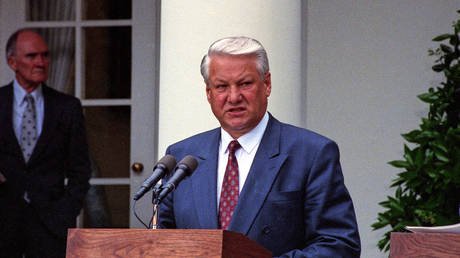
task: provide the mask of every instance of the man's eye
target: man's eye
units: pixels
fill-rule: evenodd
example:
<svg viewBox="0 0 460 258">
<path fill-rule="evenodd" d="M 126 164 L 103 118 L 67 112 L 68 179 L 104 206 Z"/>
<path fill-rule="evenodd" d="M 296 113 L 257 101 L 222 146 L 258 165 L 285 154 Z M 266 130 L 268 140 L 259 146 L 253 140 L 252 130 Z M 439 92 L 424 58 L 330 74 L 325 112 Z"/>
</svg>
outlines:
<svg viewBox="0 0 460 258">
<path fill-rule="evenodd" d="M 242 88 L 243 87 L 247 87 L 251 85 L 253 83 L 250 81 L 245 81 L 241 83 Z"/>
<path fill-rule="evenodd" d="M 219 90 L 225 90 L 225 89 L 227 86 L 223 84 L 217 84 L 219 85 L 215 85 L 215 88 Z"/>
</svg>

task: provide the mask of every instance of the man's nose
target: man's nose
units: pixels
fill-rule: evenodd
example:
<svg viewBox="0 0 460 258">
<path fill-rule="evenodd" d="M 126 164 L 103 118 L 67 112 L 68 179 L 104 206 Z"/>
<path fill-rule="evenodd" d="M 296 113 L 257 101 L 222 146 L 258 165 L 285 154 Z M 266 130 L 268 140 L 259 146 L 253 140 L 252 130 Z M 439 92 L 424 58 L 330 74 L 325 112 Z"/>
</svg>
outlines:
<svg viewBox="0 0 460 258">
<path fill-rule="evenodd" d="M 241 99 L 241 91 L 239 87 L 237 86 L 231 86 L 229 92 L 228 101 L 232 103 L 237 102 Z"/>
</svg>

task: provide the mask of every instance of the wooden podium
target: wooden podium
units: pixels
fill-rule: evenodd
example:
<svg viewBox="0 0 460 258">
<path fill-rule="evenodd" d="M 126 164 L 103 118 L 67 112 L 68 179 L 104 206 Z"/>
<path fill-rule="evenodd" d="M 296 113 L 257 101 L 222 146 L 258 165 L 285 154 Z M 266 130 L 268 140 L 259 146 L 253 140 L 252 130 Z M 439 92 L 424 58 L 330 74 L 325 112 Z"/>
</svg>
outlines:
<svg viewBox="0 0 460 258">
<path fill-rule="evenodd" d="M 142 257 L 256 257 L 272 257 L 271 252 L 258 244 L 254 241 L 239 233 L 229 231 L 217 230 L 203 230 L 161 229 L 69 229 L 67 243 L 66 258 L 92 258 L 127 257 L 131 258 Z"/>
<path fill-rule="evenodd" d="M 390 258 L 405 258 L 426 257 L 447 258 L 460 257 L 460 234 L 438 233 L 410 233 L 392 232 L 390 239 Z"/>
</svg>

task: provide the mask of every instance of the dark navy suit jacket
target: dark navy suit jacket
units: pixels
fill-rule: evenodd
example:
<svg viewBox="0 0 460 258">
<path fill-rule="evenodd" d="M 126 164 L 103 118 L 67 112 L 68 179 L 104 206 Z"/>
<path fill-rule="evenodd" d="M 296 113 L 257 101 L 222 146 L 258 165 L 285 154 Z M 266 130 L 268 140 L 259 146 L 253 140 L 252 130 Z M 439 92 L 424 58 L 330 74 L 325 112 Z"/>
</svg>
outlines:
<svg viewBox="0 0 460 258">
<path fill-rule="evenodd" d="M 345 186 L 339 160 L 339 151 L 337 145 L 332 141 L 311 131 L 282 123 L 270 115 L 269 122 L 240 195 L 238 203 L 228 230 L 242 233 L 271 251 L 274 256 L 293 257 L 360 257 L 360 240 L 352 201 Z M 175 191 L 165 198 L 160 206 L 159 219 L 159 226 L 165 228 L 200 229 L 218 229 L 217 186 L 217 172 L 218 148 L 220 140 L 220 127 L 191 137 L 168 147 L 167 153 L 175 156 L 178 161 L 187 155 L 195 156 L 200 164 L 192 175 L 181 182 Z"/>
<path fill-rule="evenodd" d="M 66 237 L 68 228 L 75 227 L 76 218 L 82 207 L 83 201 L 89 186 L 89 178 L 91 173 L 82 107 L 78 99 L 64 94 L 44 85 L 42 86 L 44 101 L 44 117 L 42 133 L 38 139 L 30 160 L 26 163 L 24 159 L 16 136 L 13 127 L 13 83 L 0 88 L 0 171 L 7 179 L 6 183 L 0 185 L 0 234 L 11 240 L 19 233 L 15 225 L 21 217 L 38 216 L 41 221 L 51 232 L 60 237 Z M 25 191 L 36 214 L 25 214 L 23 195 Z M 64 184 L 65 178 L 69 179 L 67 185 Z M 0 235 L 1 242 L 5 242 Z"/>
</svg>

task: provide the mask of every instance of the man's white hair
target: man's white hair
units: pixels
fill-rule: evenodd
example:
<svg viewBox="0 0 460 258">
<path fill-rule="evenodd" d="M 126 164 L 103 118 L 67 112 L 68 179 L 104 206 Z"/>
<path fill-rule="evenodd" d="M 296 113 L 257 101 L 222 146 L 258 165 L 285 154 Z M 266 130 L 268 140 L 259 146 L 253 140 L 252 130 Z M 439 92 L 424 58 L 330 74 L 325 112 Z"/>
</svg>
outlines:
<svg viewBox="0 0 460 258">
<path fill-rule="evenodd" d="M 267 54 L 264 48 L 259 41 L 251 38 L 242 36 L 236 37 L 228 37 L 220 39 L 216 41 L 210 46 L 207 54 L 203 58 L 201 64 L 201 73 L 206 83 L 209 77 L 209 67 L 212 56 L 217 55 L 242 55 L 247 56 L 252 55 L 256 57 L 256 66 L 262 79 L 269 70 L 269 64 Z"/>
</svg>

